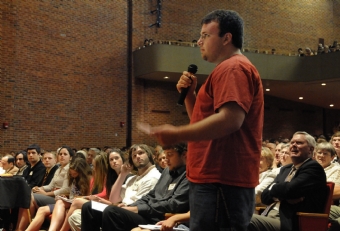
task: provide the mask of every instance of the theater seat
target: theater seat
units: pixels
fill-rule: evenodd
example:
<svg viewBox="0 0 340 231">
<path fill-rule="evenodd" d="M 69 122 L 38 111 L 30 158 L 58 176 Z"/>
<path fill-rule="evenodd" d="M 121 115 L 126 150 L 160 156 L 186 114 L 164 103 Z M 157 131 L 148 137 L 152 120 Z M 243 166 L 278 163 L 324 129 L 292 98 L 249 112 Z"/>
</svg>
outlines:
<svg viewBox="0 0 340 231">
<path fill-rule="evenodd" d="M 297 213 L 299 222 L 299 230 L 302 231 L 327 231 L 328 229 L 329 218 L 330 208 L 333 202 L 333 197 L 334 185 L 336 185 L 332 182 L 327 182 L 327 185 L 329 189 L 328 195 L 325 207 L 323 213 L 307 213 L 299 212 Z"/>
</svg>

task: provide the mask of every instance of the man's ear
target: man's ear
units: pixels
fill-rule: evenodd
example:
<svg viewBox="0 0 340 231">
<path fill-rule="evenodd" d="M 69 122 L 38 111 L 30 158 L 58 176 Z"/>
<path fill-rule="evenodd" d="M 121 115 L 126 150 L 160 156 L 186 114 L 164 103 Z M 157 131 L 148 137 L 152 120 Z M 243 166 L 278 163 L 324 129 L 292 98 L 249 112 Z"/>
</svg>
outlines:
<svg viewBox="0 0 340 231">
<path fill-rule="evenodd" d="M 224 36 L 224 45 L 229 44 L 227 43 L 232 43 L 232 34 L 230 33 L 226 33 Z"/>
</svg>

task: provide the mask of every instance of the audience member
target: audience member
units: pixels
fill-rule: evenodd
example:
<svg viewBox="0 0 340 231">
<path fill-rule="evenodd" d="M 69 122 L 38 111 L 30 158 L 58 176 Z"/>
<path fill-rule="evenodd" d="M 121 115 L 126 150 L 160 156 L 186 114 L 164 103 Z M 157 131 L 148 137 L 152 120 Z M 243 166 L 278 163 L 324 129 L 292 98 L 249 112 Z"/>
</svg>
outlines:
<svg viewBox="0 0 340 231">
<path fill-rule="evenodd" d="M 60 166 L 56 165 L 57 160 L 56 155 L 50 152 L 45 152 L 42 157 L 42 161 L 46 169 L 45 174 L 42 180 L 37 186 L 42 187 L 40 186 L 49 185 L 53 178 L 55 173 L 59 167 Z"/>
<path fill-rule="evenodd" d="M 337 154 L 334 158 L 332 162 L 335 163 L 339 163 L 340 159 L 340 131 L 338 131 L 334 133 L 331 138 L 331 141 L 330 141 L 332 145 L 333 145 L 335 149 Z"/>
<path fill-rule="evenodd" d="M 254 214 L 248 227 L 249 231 L 261 231 L 265 230 L 272 231 L 285 231 L 298 230 L 297 212 L 304 212 L 319 213 L 323 211 L 327 196 L 326 176 L 324 171 L 320 164 L 310 158 L 314 150 L 316 143 L 314 138 L 306 132 L 296 132 L 293 136 L 290 142 L 290 155 L 293 163 L 282 167 L 279 173 L 272 184 L 267 187 L 263 192 L 261 198 L 263 203 L 269 205 L 262 215 L 258 215 Z"/>
<path fill-rule="evenodd" d="M 335 184 L 335 188 L 340 188 L 340 166 L 333 163 L 332 162 L 333 159 L 336 154 L 335 148 L 333 147 L 331 143 L 325 142 L 321 142 L 323 143 L 318 143 L 315 150 L 315 160 L 323 167 L 326 174 L 327 181 L 334 182 Z M 333 199 L 339 199 L 337 197 Z M 337 191 L 337 189 L 334 190 Z"/>
<path fill-rule="evenodd" d="M 318 161 L 324 169 L 326 174 L 327 180 L 327 181 L 334 182 L 335 184 L 333 195 L 333 199 L 335 200 L 339 200 L 340 198 L 340 166 L 336 164 L 332 163 L 332 161 L 336 153 L 335 149 L 332 144 L 325 142 L 324 143 L 320 143 L 317 145 L 316 152 L 316 161 Z M 332 205 L 331 207 L 329 219 L 330 217 L 331 227 L 328 231 L 333 231 L 340 230 L 340 207 L 336 205 Z"/>
<path fill-rule="evenodd" d="M 18 168 L 19 169 L 16 175 L 23 175 L 24 171 L 28 166 L 28 160 L 27 156 L 26 151 L 22 150 L 22 151 L 16 153 L 15 157 L 15 161 L 16 165 Z"/>
<path fill-rule="evenodd" d="M 36 144 L 32 144 L 34 145 L 30 145 L 27 149 L 27 155 L 30 166 L 25 169 L 23 175 L 27 182 L 30 187 L 32 188 L 37 185 L 41 182 L 44 176 L 46 168 L 45 167 L 40 159 L 40 156 L 41 152 L 40 147 Z"/>
<path fill-rule="evenodd" d="M 283 144 L 284 143 L 280 143 L 276 145 L 275 150 L 275 154 L 272 168 L 275 169 L 281 167 L 280 157 L 281 147 Z"/>
<path fill-rule="evenodd" d="M 33 218 L 35 213 L 39 207 L 44 206 L 50 204 L 55 204 L 55 195 L 66 195 L 70 193 L 68 178 L 69 163 L 74 155 L 73 151 L 70 147 L 66 146 L 62 146 L 59 150 L 58 155 L 60 166 L 56 171 L 50 183 L 46 185 L 40 187 L 36 186 L 32 188 L 33 194 L 31 198 L 30 209 L 30 213 Z M 17 231 L 21 231 L 25 230 L 29 223 L 29 218 L 26 209 L 20 208 L 18 218 Z M 35 216 L 35 222 L 45 219 L 45 216 L 39 217 L 41 214 Z"/>
<path fill-rule="evenodd" d="M 114 230 L 130 230 L 140 224 L 144 224 L 155 223 L 164 219 L 165 213 L 181 213 L 189 211 L 189 186 L 187 181 L 185 168 L 186 150 L 184 145 L 174 145 L 176 146 L 164 147 L 164 148 L 168 161 L 168 168 L 165 169 L 162 174 L 154 189 L 140 199 L 133 203 L 126 206 L 119 207 L 117 206 L 107 206 L 103 212 L 92 209 L 90 202 L 84 204 L 82 208 L 82 216 L 81 231 L 99 231 L 101 226 L 103 231 Z"/>
<path fill-rule="evenodd" d="M 319 43 L 318 45 L 317 54 L 322 54 L 324 50 L 323 44 Z"/>
<path fill-rule="evenodd" d="M 5 174 L 9 174 L 16 175 L 19 170 L 18 167 L 15 166 L 15 158 L 11 155 L 7 155 L 3 157 L 2 157 L 1 161 L 3 169 L 5 170 Z"/>
<path fill-rule="evenodd" d="M 288 164 L 291 164 L 292 162 L 291 156 L 290 153 L 290 144 L 283 144 L 282 146 L 281 144 L 280 158 L 280 162 L 282 166 L 284 166 Z"/>
<path fill-rule="evenodd" d="M 306 47 L 305 52 L 305 56 L 313 56 L 314 54 L 310 48 L 308 47 Z"/>
<path fill-rule="evenodd" d="M 89 196 L 82 198 L 77 198 L 73 201 L 71 206 L 67 214 L 63 225 L 61 229 L 63 231 L 67 231 L 70 229 L 73 231 L 80 231 L 81 221 L 81 208 L 84 203 L 88 202 L 88 200 L 100 197 L 106 199 L 107 199 L 111 192 L 113 184 L 115 183 L 118 178 L 120 174 L 122 165 L 126 161 L 122 151 L 118 149 L 112 149 L 110 153 L 107 156 L 106 162 L 108 166 L 108 170 L 106 180 L 106 185 L 105 189 L 106 189 L 105 195 L 92 193 L 90 194 L 94 196 Z M 96 165 L 93 166 L 96 168 Z"/>
<path fill-rule="evenodd" d="M 97 154 L 98 155 L 100 153 L 100 149 L 96 148 L 90 148 L 87 153 L 87 162 L 90 166 L 92 169 L 92 164 L 93 160 Z"/>
<path fill-rule="evenodd" d="M 302 48 L 298 48 L 298 56 L 302 57 L 305 56 Z"/>
<path fill-rule="evenodd" d="M 161 173 L 167 166 L 167 161 L 165 153 L 162 151 L 158 156 L 157 161 L 159 166 L 161 170 Z"/>
<path fill-rule="evenodd" d="M 89 194 L 91 173 L 91 169 L 84 158 L 75 158 L 69 166 L 68 177 L 68 187 L 70 188 L 70 192 L 68 196 L 64 195 L 56 195 L 56 202 L 45 206 L 39 207 L 37 214 L 26 230 L 27 231 L 34 231 L 39 230 L 45 219 L 48 215 L 52 214 L 51 222 L 49 230 L 55 231 L 59 231 L 65 216 L 66 210 L 71 206 L 72 200 L 76 197 L 87 195 Z"/>
<path fill-rule="evenodd" d="M 261 196 L 262 192 L 268 185 L 272 183 L 276 176 L 276 172 L 272 170 L 273 160 L 274 162 L 274 156 L 272 152 L 272 151 L 265 147 L 262 147 L 259 172 L 260 172 L 259 179 L 259 183 L 255 188 L 255 202 L 256 206 L 260 206 L 262 205 L 261 200 Z"/>
</svg>

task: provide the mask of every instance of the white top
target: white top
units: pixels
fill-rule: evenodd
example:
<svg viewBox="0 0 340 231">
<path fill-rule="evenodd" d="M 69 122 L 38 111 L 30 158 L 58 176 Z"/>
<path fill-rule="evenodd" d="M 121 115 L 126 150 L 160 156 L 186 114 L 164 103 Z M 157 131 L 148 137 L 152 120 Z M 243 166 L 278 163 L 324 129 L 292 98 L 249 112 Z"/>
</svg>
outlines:
<svg viewBox="0 0 340 231">
<path fill-rule="evenodd" d="M 57 169 L 49 185 L 42 186 L 43 189 L 47 192 L 55 190 L 54 191 L 54 195 L 56 195 L 69 194 L 70 190 L 70 188 L 68 184 L 68 175 L 69 165 L 68 163 L 65 167 L 61 167 L 61 166 Z"/>
<path fill-rule="evenodd" d="M 340 166 L 336 164 L 332 163 L 328 166 L 329 167 L 324 168 L 325 174 L 326 172 L 327 181 L 332 182 L 333 182 L 337 185 L 340 185 Z"/>
<path fill-rule="evenodd" d="M 127 179 L 126 183 L 122 186 L 120 194 L 121 198 L 123 198 L 122 202 L 128 205 L 133 203 L 140 198 L 145 195 L 151 190 L 153 189 L 161 175 L 161 173 L 156 169 L 154 165 L 152 165 L 148 170 L 141 175 L 140 176 L 136 175 L 131 177 Z"/>
<path fill-rule="evenodd" d="M 259 183 L 255 188 L 255 201 L 256 205 L 261 204 L 261 195 L 264 189 L 266 189 L 268 185 L 270 185 L 274 180 L 278 172 L 276 169 L 270 169 L 259 174 Z"/>
</svg>

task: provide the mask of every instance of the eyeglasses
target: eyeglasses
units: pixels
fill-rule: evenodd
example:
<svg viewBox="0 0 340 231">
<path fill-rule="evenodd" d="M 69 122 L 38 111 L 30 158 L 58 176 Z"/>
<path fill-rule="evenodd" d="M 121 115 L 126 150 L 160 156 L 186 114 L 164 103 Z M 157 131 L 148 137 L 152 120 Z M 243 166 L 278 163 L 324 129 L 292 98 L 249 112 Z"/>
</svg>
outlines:
<svg viewBox="0 0 340 231">
<path fill-rule="evenodd" d="M 200 41 L 204 41 L 207 37 L 211 37 L 210 36 L 209 34 L 201 34 L 200 38 L 199 39 Z"/>
<path fill-rule="evenodd" d="M 326 156 L 332 155 L 330 153 L 324 152 L 316 152 L 316 155 L 321 156 L 321 155 Z"/>
</svg>

